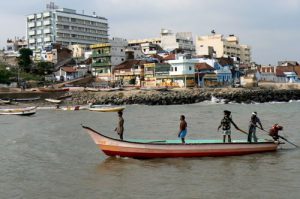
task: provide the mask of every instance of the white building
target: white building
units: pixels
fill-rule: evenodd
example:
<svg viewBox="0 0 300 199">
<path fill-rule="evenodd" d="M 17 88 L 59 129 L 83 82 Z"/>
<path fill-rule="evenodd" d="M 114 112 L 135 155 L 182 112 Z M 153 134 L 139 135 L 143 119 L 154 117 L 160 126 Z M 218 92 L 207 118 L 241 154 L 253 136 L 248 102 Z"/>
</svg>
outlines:
<svg viewBox="0 0 300 199">
<path fill-rule="evenodd" d="M 152 53 L 152 49 L 154 50 L 153 46 L 151 46 L 151 44 L 155 45 L 159 45 L 163 50 L 171 52 L 171 51 L 175 51 L 180 53 L 184 53 L 193 54 L 195 51 L 195 46 L 193 42 L 193 40 L 192 33 L 188 32 L 180 32 L 175 34 L 170 30 L 165 29 L 161 29 L 160 37 L 154 38 L 150 38 L 135 40 L 129 40 L 128 43 L 130 47 L 133 47 L 142 46 L 141 50 L 142 50 L 144 54 L 150 54 Z"/>
<path fill-rule="evenodd" d="M 195 47 L 193 41 L 193 37 L 191 32 L 181 32 L 174 34 L 171 30 L 163 29 L 161 31 L 161 43 L 160 45 L 164 50 L 169 51 L 179 50 L 183 53 L 187 53 L 192 54 L 195 52 Z"/>
<path fill-rule="evenodd" d="M 95 14 L 91 15 L 88 15 L 76 13 L 76 10 L 64 8 L 60 9 L 52 3 L 47 6 L 48 10 L 43 12 L 31 14 L 32 15 L 27 16 L 27 33 L 28 47 L 33 50 L 36 55 L 37 53 L 37 59 L 39 59 L 38 54 L 47 46 L 51 45 L 51 43 L 58 43 L 64 46 L 75 45 L 73 44 L 90 45 L 96 43 L 102 43 L 107 42 L 108 38 L 108 23 L 106 18 L 100 17 Z"/>
</svg>

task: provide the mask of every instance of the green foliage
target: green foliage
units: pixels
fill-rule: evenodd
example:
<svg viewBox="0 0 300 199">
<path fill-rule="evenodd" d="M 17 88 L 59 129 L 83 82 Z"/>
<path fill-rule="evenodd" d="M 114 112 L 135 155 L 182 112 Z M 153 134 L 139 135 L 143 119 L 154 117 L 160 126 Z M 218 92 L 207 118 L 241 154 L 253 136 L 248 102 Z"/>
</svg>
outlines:
<svg viewBox="0 0 300 199">
<path fill-rule="evenodd" d="M 33 69 L 33 73 L 36 74 L 41 75 L 50 74 L 53 70 L 54 68 L 53 63 L 49 62 L 46 62 L 42 61 L 37 63 L 35 68 Z"/>
<path fill-rule="evenodd" d="M 33 55 L 33 51 L 31 49 L 25 48 L 23 48 L 19 50 L 20 55 L 18 59 L 18 63 L 21 69 L 22 69 L 26 72 L 30 72 L 32 68 L 30 67 L 32 67 L 32 63 L 31 56 Z"/>
<path fill-rule="evenodd" d="M 5 65 L 1 65 L 0 63 L 0 83 L 7 84 L 8 84 L 12 81 L 10 81 L 10 77 L 13 75 L 11 71 L 6 70 L 6 66 Z"/>
</svg>

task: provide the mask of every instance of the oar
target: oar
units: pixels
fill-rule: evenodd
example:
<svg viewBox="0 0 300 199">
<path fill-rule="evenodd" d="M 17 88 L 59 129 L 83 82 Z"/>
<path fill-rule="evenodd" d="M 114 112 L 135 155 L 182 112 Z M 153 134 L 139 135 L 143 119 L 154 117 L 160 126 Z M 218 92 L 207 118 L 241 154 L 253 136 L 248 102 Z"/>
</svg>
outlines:
<svg viewBox="0 0 300 199">
<path fill-rule="evenodd" d="M 298 148 L 299 146 L 286 139 L 285 137 L 278 135 L 278 137 L 284 140 L 294 146 Z M 257 126 L 256 127 L 265 132 L 269 134 L 270 133 L 265 130 Z"/>
<path fill-rule="evenodd" d="M 237 130 L 247 135 L 249 134 L 245 131 L 241 129 L 237 128 Z"/>
</svg>

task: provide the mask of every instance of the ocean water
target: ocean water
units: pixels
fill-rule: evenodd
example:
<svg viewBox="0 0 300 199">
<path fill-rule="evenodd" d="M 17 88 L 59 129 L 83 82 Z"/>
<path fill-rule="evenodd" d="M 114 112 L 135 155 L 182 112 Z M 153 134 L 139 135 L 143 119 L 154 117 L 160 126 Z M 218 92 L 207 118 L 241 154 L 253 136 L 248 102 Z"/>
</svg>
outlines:
<svg viewBox="0 0 300 199">
<path fill-rule="evenodd" d="M 159 198 L 163 199 L 234 198 L 300 198 L 300 150 L 287 143 L 281 146 L 277 152 L 229 157 L 182 158 L 141 160 L 126 158 L 111 158 L 104 155 L 81 127 L 80 124 L 85 124 L 109 136 L 117 138 L 114 129 L 117 123 L 117 114 L 81 111 L 38 110 L 37 114 L 30 117 L 12 116 L 0 116 L 0 175 L 0 198 L 27 199 L 43 198 L 102 199 L 112 198 L 117 199 L 148 199 Z M 222 139 L 221 132 L 216 131 L 225 109 L 232 111 L 233 120 L 242 129 L 247 130 L 249 119 L 253 111 L 257 111 L 265 129 L 270 128 L 274 123 L 278 123 L 284 127 L 283 135 L 296 144 L 300 146 L 300 102 L 255 104 L 221 104 L 210 102 L 204 102 L 200 104 L 160 106 L 128 105 L 124 111 L 125 127 L 124 138 L 176 139 L 177 135 L 180 115 L 185 114 L 188 125 L 188 132 L 187 139 Z M 233 139 L 245 139 L 245 135 L 233 130 L 232 135 Z M 260 131 L 256 134 L 261 138 L 269 138 L 264 132 Z"/>
</svg>

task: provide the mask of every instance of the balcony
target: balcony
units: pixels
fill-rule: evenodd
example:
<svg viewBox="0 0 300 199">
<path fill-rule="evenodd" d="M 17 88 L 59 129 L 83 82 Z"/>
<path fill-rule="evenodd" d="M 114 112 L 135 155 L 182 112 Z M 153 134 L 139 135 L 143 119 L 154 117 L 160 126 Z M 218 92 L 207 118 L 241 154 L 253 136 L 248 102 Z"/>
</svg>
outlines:
<svg viewBox="0 0 300 199">
<path fill-rule="evenodd" d="M 29 14 L 28 19 L 31 20 L 35 19 L 35 15 L 30 15 Z"/>
<path fill-rule="evenodd" d="M 35 39 L 29 39 L 29 42 L 30 44 L 35 43 Z"/>
<path fill-rule="evenodd" d="M 97 63 L 92 63 L 92 67 L 100 67 L 109 66 L 110 67 L 111 66 L 111 62 L 107 62 L 99 63 L 95 62 Z"/>
<path fill-rule="evenodd" d="M 29 31 L 28 35 L 29 34 L 31 36 L 35 35 L 35 31 Z"/>
<path fill-rule="evenodd" d="M 101 57 L 109 57 L 112 55 L 109 53 L 101 53 L 101 54 L 93 52 L 92 54 L 92 58 Z"/>
<path fill-rule="evenodd" d="M 51 21 L 50 20 L 46 20 L 45 22 L 44 20 L 44 26 L 51 25 Z"/>
<path fill-rule="evenodd" d="M 44 13 L 43 14 L 44 19 L 46 17 L 50 17 L 50 12 L 46 12 Z"/>
<path fill-rule="evenodd" d="M 29 29 L 30 28 L 35 27 L 35 22 L 31 22 L 29 23 L 28 24 Z"/>
</svg>

